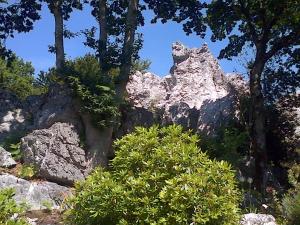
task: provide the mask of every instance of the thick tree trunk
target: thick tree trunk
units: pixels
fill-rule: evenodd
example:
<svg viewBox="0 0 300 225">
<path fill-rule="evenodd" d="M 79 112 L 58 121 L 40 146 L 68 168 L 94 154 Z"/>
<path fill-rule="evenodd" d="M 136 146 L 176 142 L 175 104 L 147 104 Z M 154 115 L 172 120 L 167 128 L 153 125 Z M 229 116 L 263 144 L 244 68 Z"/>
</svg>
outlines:
<svg viewBox="0 0 300 225">
<path fill-rule="evenodd" d="M 64 59 L 65 55 L 64 50 L 64 41 L 63 32 L 64 28 L 62 10 L 61 1 L 56 1 L 53 5 L 52 10 L 55 20 L 55 44 L 56 64 L 56 69 L 59 71 L 63 69 L 64 65 Z"/>
<path fill-rule="evenodd" d="M 133 48 L 135 37 L 135 32 L 137 28 L 137 16 L 138 10 L 139 0 L 128 0 L 128 8 L 126 20 L 126 27 L 123 48 L 121 65 L 119 77 L 117 78 L 116 85 L 116 92 L 117 96 L 121 99 L 123 99 L 126 93 L 126 86 L 128 82 L 132 64 L 132 60 Z"/>
<path fill-rule="evenodd" d="M 99 10 L 98 19 L 100 32 L 99 35 L 99 44 L 98 48 L 99 60 L 101 71 L 105 73 L 108 69 L 107 54 L 107 43 L 108 39 L 107 26 L 106 14 L 107 8 L 107 1 L 105 0 L 99 0 Z"/>
<path fill-rule="evenodd" d="M 254 183 L 258 191 L 263 191 L 264 185 L 264 181 L 267 162 L 266 142 L 265 125 L 265 119 L 264 100 L 262 92 L 261 79 L 265 63 L 263 55 L 259 53 L 258 49 L 258 53 L 252 68 L 250 72 L 250 95 L 251 99 L 249 123 L 250 127 L 251 147 L 251 151 L 255 159 L 255 172 Z"/>
</svg>

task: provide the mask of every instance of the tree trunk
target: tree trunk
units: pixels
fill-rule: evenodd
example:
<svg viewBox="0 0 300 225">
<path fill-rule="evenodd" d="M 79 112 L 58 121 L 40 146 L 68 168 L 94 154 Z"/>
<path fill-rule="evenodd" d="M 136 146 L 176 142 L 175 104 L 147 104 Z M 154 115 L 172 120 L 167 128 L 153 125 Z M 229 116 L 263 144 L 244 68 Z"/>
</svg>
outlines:
<svg viewBox="0 0 300 225">
<path fill-rule="evenodd" d="M 56 69 L 59 71 L 63 69 L 64 65 L 64 56 L 65 58 L 64 47 L 63 33 L 64 27 L 63 21 L 62 8 L 61 1 L 56 1 L 53 5 L 52 10 L 55 20 L 55 44 L 56 64 Z"/>
<path fill-rule="evenodd" d="M 255 171 L 254 184 L 258 191 L 263 191 L 264 185 L 264 176 L 266 169 L 267 161 L 266 142 L 265 125 L 265 121 L 264 100 L 262 92 L 261 79 L 265 63 L 263 55 L 258 51 L 256 58 L 252 68 L 250 72 L 250 99 L 251 97 L 250 114 L 249 122 L 250 128 L 251 145 L 250 149 L 255 159 Z"/>
<path fill-rule="evenodd" d="M 126 19 L 126 26 L 122 55 L 120 73 L 117 79 L 116 84 L 116 93 L 118 98 L 123 99 L 126 93 L 126 86 L 128 82 L 132 64 L 132 60 L 133 48 L 135 37 L 135 32 L 137 28 L 137 16 L 138 10 L 139 0 L 128 0 L 128 9 Z"/>
<path fill-rule="evenodd" d="M 107 72 L 108 68 L 107 56 L 106 51 L 107 53 L 107 43 L 108 39 L 107 26 L 106 14 L 107 6 L 107 1 L 105 0 L 99 0 L 99 10 L 98 19 L 100 32 L 99 35 L 99 44 L 98 48 L 99 60 L 100 67 L 102 72 Z"/>
</svg>

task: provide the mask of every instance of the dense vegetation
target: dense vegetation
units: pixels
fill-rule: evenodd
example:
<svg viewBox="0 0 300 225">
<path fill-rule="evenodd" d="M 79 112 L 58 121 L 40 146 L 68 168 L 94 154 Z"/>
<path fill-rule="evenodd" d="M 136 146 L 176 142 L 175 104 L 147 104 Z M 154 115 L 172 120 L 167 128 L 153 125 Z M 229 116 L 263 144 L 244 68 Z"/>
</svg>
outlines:
<svg viewBox="0 0 300 225">
<path fill-rule="evenodd" d="M 94 123 L 97 127 L 101 128 L 113 126 L 118 123 L 119 112 L 112 81 L 113 77 L 113 74 L 107 75 L 102 74 L 100 70 L 99 64 L 95 56 L 90 55 L 86 55 L 85 57 L 78 58 L 73 61 L 68 61 L 65 69 L 64 74 L 66 81 L 74 91 L 75 96 L 80 100 L 81 104 L 81 108 L 82 112 L 89 113 L 92 117 Z"/>
<path fill-rule="evenodd" d="M 234 172 L 227 162 L 211 160 L 197 146 L 199 141 L 197 136 L 183 130 L 181 126 L 172 126 L 161 128 L 155 126 L 148 129 L 138 127 L 135 132 L 126 136 L 115 142 L 116 156 L 111 163 L 111 168 L 106 171 L 100 168 L 93 172 L 85 181 L 77 183 L 75 196 L 70 202 L 72 207 L 69 213 L 68 220 L 70 224 L 86 225 L 117 224 L 218 224 L 236 224 L 239 218 L 238 213 L 238 205 L 240 197 L 234 177 Z"/>
<path fill-rule="evenodd" d="M 34 69 L 30 62 L 25 62 L 21 59 L 17 57 L 13 56 L 13 58 L 9 60 L 1 59 L 0 57 L 0 87 L 10 91 L 17 95 L 19 98 L 24 99 L 31 95 L 38 95 L 46 91 L 46 88 L 36 83 L 34 76 Z"/>
<path fill-rule="evenodd" d="M 25 206 L 18 206 L 13 198 L 14 194 L 14 190 L 12 189 L 2 189 L 4 190 L 0 190 L 0 224 L 3 225 L 26 225 L 28 224 L 22 214 L 25 210 Z M 18 218 L 16 216 L 17 214 Z"/>
<path fill-rule="evenodd" d="M 299 140 L 292 139 L 296 128 L 299 124 L 293 112 L 295 107 L 300 107 L 299 91 L 300 75 L 300 0 L 223 0 L 207 1 L 185 0 L 125 0 L 52 0 L 24 0 L 10 1 L 0 0 L 0 88 L 12 92 L 22 100 L 31 95 L 45 94 L 54 82 L 72 87 L 74 95 L 81 104 L 80 110 L 91 115 L 95 125 L 99 128 L 118 128 L 123 104 L 126 99 L 126 86 L 131 72 L 135 70 L 143 71 L 149 67 L 149 62 L 139 60 L 139 52 L 143 44 L 143 36 L 136 31 L 145 24 L 144 11 L 151 11 L 151 23 L 173 21 L 181 24 L 186 35 L 194 33 L 202 37 L 210 35 L 211 41 L 228 40 L 228 45 L 221 50 L 219 58 L 231 59 L 253 50 L 253 56 L 245 55 L 249 58 L 247 65 L 250 91 L 241 110 L 243 117 L 241 123 L 221 128 L 217 137 L 209 138 L 204 137 L 200 144 L 207 153 L 199 152 L 196 136 L 182 132 L 181 128 L 175 126 L 164 128 L 153 127 L 149 130 L 140 128 L 134 133 L 116 142 L 115 146 L 117 154 L 108 170 L 98 169 L 85 181 L 76 185 L 76 195 L 71 201 L 73 208 L 69 212 L 68 220 L 77 224 L 97 224 L 101 223 L 124 224 L 152 223 L 157 224 L 190 224 L 194 221 L 203 224 L 231 224 L 238 218 L 237 211 L 238 195 L 232 171 L 227 163 L 215 161 L 207 158 L 229 161 L 235 169 L 239 170 L 240 164 L 254 161 L 254 173 L 247 182 L 243 181 L 239 183 L 239 187 L 256 199 L 256 210 L 260 210 L 261 203 L 267 202 L 270 206 L 269 212 L 275 214 L 284 223 L 298 225 L 300 220 Z M 39 20 L 43 4 L 47 6 L 55 21 L 55 43 L 48 50 L 56 55 L 56 67 L 35 77 L 32 65 L 18 57 L 5 46 L 6 39 L 13 38 L 18 32 L 28 32 L 34 29 L 34 22 Z M 93 53 L 73 60 L 67 60 L 64 45 L 64 38 L 74 38 L 80 34 L 69 31 L 65 25 L 65 21 L 70 20 L 73 10 L 82 10 L 88 4 L 90 8 L 91 14 L 97 22 L 97 27 L 88 27 L 82 32 L 85 36 L 84 44 L 92 49 Z M 0 223 L 11 223 L 10 218 L 11 214 L 20 210 L 12 199 L 13 191 L 7 190 L 0 193 Z M 19 156 L 19 134 L 0 144 Z M 276 170 L 279 175 L 272 173 L 273 183 L 266 179 L 268 173 Z M 253 207 L 245 204 L 241 207 Z"/>
</svg>

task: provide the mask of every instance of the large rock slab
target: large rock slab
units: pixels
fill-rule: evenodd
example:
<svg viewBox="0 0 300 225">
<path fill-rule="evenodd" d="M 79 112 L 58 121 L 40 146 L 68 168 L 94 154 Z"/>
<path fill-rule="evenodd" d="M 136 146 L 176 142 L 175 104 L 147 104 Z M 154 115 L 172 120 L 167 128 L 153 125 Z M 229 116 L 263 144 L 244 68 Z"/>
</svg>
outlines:
<svg viewBox="0 0 300 225">
<path fill-rule="evenodd" d="M 65 123 L 56 123 L 48 129 L 35 130 L 30 134 L 22 138 L 21 145 L 25 164 L 33 164 L 38 170 L 39 175 L 45 179 L 63 184 L 71 184 L 75 181 L 84 179 L 88 163 L 87 163 L 85 151 L 80 146 L 80 139 L 77 131 L 73 125 Z"/>
<path fill-rule="evenodd" d="M 59 209 L 61 204 L 68 195 L 72 194 L 69 188 L 53 183 L 49 182 L 32 182 L 22 179 L 16 177 L 8 174 L 4 174 L 0 176 L 0 189 L 8 188 L 12 188 L 15 190 L 15 194 L 14 198 L 17 203 L 24 203 L 28 204 L 30 210 L 38 210 L 48 208 L 44 205 L 50 206 L 53 209 Z"/>
<path fill-rule="evenodd" d="M 240 223 L 242 225 L 276 225 L 276 223 L 275 218 L 271 215 L 264 214 L 260 214 L 250 213 L 251 214 L 247 214 L 243 215 L 243 216 Z"/>
<path fill-rule="evenodd" d="M 182 125 L 187 128 L 192 129 L 200 133 L 208 134 L 214 134 L 220 126 L 224 125 L 231 120 L 239 120 L 239 97 L 247 92 L 248 88 L 242 77 L 236 74 L 231 74 L 225 75 L 221 69 L 217 61 L 209 50 L 206 44 L 199 48 L 190 49 L 179 43 L 174 43 L 172 49 L 174 64 L 171 69 L 170 74 L 162 78 L 150 73 L 143 73 L 137 72 L 131 76 L 130 80 L 127 86 L 128 96 L 130 102 L 137 115 L 141 112 L 140 107 L 145 110 L 154 114 L 155 121 L 159 121 L 163 125 L 175 123 Z M 132 124 L 132 121 L 125 120 L 123 123 L 125 131 L 127 124 Z M 134 120 L 135 116 L 133 116 L 127 119 Z"/>
<path fill-rule="evenodd" d="M 3 167 L 8 168 L 13 167 L 17 164 L 15 160 L 13 158 L 11 154 L 12 153 L 7 152 L 4 148 L 0 147 L 0 167 Z"/>
</svg>

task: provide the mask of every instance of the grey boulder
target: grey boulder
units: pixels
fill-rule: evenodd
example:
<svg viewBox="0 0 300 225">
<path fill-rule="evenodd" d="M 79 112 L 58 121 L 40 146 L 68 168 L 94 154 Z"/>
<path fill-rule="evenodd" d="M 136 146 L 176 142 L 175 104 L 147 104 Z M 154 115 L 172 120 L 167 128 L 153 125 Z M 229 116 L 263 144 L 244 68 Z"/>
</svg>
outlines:
<svg viewBox="0 0 300 225">
<path fill-rule="evenodd" d="M 62 203 L 66 197 L 71 195 L 71 192 L 69 188 L 53 183 L 49 182 L 32 182 L 22 179 L 16 177 L 12 175 L 6 174 L 2 174 L 4 175 L 0 175 L 0 189 L 11 188 L 15 189 L 15 194 L 14 198 L 18 204 L 22 203 L 26 203 L 29 207 L 30 210 L 37 210 L 44 209 L 51 206 L 51 209 L 59 209 Z"/>
<path fill-rule="evenodd" d="M 251 213 L 243 215 L 243 216 L 240 223 L 242 225 L 276 225 L 276 223 L 275 219 L 272 215 L 264 214 L 260 214 Z"/>
<path fill-rule="evenodd" d="M 80 139 L 77 131 L 73 125 L 65 123 L 56 123 L 48 129 L 35 130 L 30 134 L 22 138 L 21 143 L 21 147 L 25 163 L 34 165 L 37 169 L 40 176 L 48 180 L 63 184 L 71 184 L 75 181 L 84 179 L 87 166 L 87 163 L 85 151 L 80 146 Z"/>
<path fill-rule="evenodd" d="M 11 154 L 12 153 L 7 152 L 4 148 L 0 147 L 0 167 L 3 167 L 8 168 L 13 167 L 17 164 L 15 160 L 13 158 Z"/>
</svg>

